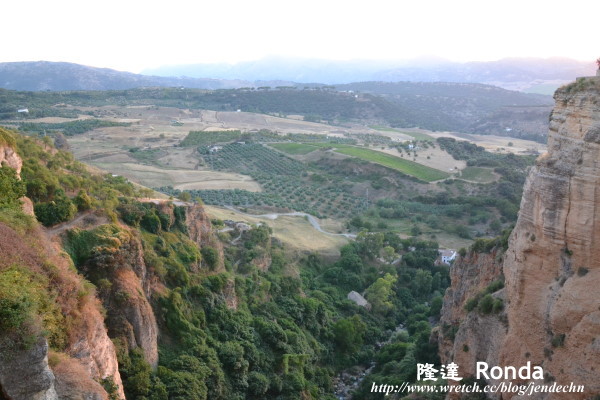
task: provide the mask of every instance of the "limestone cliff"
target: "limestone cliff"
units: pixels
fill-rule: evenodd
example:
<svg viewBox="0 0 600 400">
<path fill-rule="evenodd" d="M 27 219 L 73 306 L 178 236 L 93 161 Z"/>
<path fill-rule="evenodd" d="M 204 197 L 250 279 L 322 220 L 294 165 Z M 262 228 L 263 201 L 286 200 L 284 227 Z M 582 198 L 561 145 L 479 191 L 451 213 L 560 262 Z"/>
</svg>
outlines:
<svg viewBox="0 0 600 400">
<path fill-rule="evenodd" d="M 151 366 L 156 367 L 158 362 L 158 329 L 156 319 L 149 300 L 150 296 L 150 276 L 145 265 L 143 247 L 135 230 L 114 225 L 101 225 L 89 231 L 94 233 L 94 246 L 88 259 L 79 266 L 84 275 L 99 287 L 99 296 L 106 310 L 106 320 L 110 337 L 122 339 L 129 349 L 139 347 L 143 350 L 146 360 Z M 81 234 L 81 230 L 77 229 L 68 233 L 71 237 Z"/>
<path fill-rule="evenodd" d="M 3 289 L 4 301 L 16 307 L 20 304 L 29 308 L 29 312 L 23 311 L 23 321 L 17 329 L 3 328 L 0 332 L 0 398 L 11 400 L 47 400 L 84 398 L 92 400 L 108 400 L 108 393 L 98 382 L 109 378 L 115 385 L 117 397 L 125 399 L 114 346 L 108 337 L 99 304 L 81 278 L 74 270 L 64 255 L 33 220 L 23 219 L 16 230 L 7 223 L 0 223 L 0 271 L 9 285 Z M 11 145 L 0 146 L 0 162 L 20 172 L 23 162 Z M 51 366 L 48 360 L 49 339 L 63 352 Z M 31 201 L 23 197 L 23 212 L 33 216 Z M 21 277 L 21 286 L 17 287 L 5 277 Z M 19 304 L 19 292 L 27 300 Z"/>
<path fill-rule="evenodd" d="M 600 78 L 587 78 L 558 90 L 555 94 L 556 105 L 551 115 L 548 139 L 548 152 L 539 158 L 535 167 L 531 170 L 525 186 L 518 221 L 511 235 L 502 265 L 505 283 L 506 334 L 499 323 L 484 320 L 474 321 L 473 311 L 466 318 L 453 311 L 461 301 L 460 292 L 474 291 L 483 278 L 458 282 L 478 267 L 466 260 L 460 261 L 454 268 L 466 269 L 467 273 L 454 271 L 452 287 L 446 294 L 443 319 L 461 324 L 452 348 L 442 342 L 441 355 L 446 361 L 452 358 L 465 362 L 459 366 L 470 372 L 474 360 L 492 360 L 496 366 L 521 366 L 529 362 L 542 367 L 545 373 L 544 383 L 585 385 L 585 393 L 537 394 L 538 399 L 588 399 L 600 393 L 600 302 L 597 290 L 600 280 Z M 483 341 L 486 345 L 466 362 L 458 347 L 467 344 L 470 354 L 472 346 Z M 505 392 L 502 399 L 517 398 Z M 502 317 L 497 315 L 489 317 L 501 322 Z"/>
<path fill-rule="evenodd" d="M 223 246 L 216 236 L 209 218 L 202 206 L 194 204 L 186 206 L 186 223 L 190 239 L 196 243 L 199 247 L 208 246 L 212 247 L 218 251 L 219 259 L 215 271 L 221 272 L 225 271 L 224 262 Z"/>
<path fill-rule="evenodd" d="M 547 154 L 541 157 L 531 172 L 525 185 L 518 222 L 512 234 L 504 265 L 507 292 L 509 329 L 500 353 L 501 363 L 520 365 L 529 360 L 542 366 L 549 378 L 561 383 L 585 384 L 588 395 L 578 397 L 572 394 L 547 398 L 586 398 L 591 393 L 600 393 L 600 305 L 597 289 L 600 282 L 600 164 L 600 85 L 596 79 L 587 87 L 572 86 L 558 90 L 555 95 L 556 105 L 551 115 Z"/>
<path fill-rule="evenodd" d="M 18 175 L 20 174 L 23 163 L 21 159 L 17 154 L 12 146 L 4 145 L 0 145 L 0 166 L 4 163 L 8 166 L 16 170 Z"/>
<path fill-rule="evenodd" d="M 446 292 L 440 321 L 439 336 L 440 355 L 443 365 L 453 361 L 459 365 L 463 374 L 474 375 L 476 361 L 484 360 L 493 365 L 498 365 L 497 343 L 506 335 L 506 326 L 498 314 L 482 314 L 476 311 L 469 312 L 465 309 L 465 305 L 474 299 L 494 282 L 502 280 L 502 250 L 497 247 L 489 253 L 471 252 L 464 257 L 458 258 L 451 269 L 451 286 Z M 503 290 L 493 294 L 501 298 Z"/>
</svg>

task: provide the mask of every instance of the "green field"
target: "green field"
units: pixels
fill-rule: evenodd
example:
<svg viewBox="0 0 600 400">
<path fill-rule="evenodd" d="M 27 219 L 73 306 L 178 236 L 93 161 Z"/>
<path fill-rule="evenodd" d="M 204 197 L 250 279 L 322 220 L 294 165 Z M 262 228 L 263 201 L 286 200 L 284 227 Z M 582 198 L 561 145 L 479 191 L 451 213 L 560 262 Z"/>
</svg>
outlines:
<svg viewBox="0 0 600 400">
<path fill-rule="evenodd" d="M 409 132 L 396 129 L 388 127 L 377 125 L 373 125 L 369 127 L 371 128 L 379 131 L 386 132 L 394 132 L 404 134 L 412 137 L 416 140 L 429 141 L 434 141 L 434 138 L 426 134 L 421 133 L 417 132 Z"/>
<path fill-rule="evenodd" d="M 465 180 L 483 183 L 488 183 L 493 181 L 497 178 L 494 174 L 492 170 L 488 168 L 478 167 L 468 167 L 461 171 L 461 178 Z"/>
<path fill-rule="evenodd" d="M 270 146 L 291 155 L 304 155 L 312 152 L 318 148 L 313 145 L 302 143 L 274 143 L 269 145 Z"/>
<path fill-rule="evenodd" d="M 415 162 L 384 153 L 364 148 L 346 145 L 335 145 L 335 151 L 339 153 L 347 155 L 378 164 L 398 171 L 424 181 L 431 182 L 449 177 L 448 173 L 419 164 Z M 326 145 L 331 147 L 331 144 Z"/>
</svg>

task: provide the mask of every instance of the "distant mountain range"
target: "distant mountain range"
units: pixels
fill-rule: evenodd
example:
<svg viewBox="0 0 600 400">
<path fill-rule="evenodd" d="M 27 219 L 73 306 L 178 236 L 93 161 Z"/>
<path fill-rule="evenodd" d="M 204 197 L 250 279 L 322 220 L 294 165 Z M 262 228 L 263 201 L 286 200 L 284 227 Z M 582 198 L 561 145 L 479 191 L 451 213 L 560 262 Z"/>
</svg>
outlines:
<svg viewBox="0 0 600 400">
<path fill-rule="evenodd" d="M 324 85 L 339 85 L 367 81 L 390 82 L 449 82 L 482 83 L 509 89 L 550 95 L 557 87 L 580 76 L 595 75 L 594 62 L 583 62 L 562 58 L 540 59 L 506 59 L 490 62 L 457 63 L 435 58 L 421 59 L 408 62 L 374 61 L 340 61 L 273 57 L 256 61 L 233 64 L 205 64 L 168 66 L 144 71 L 143 75 L 64 62 L 51 62 L 45 61 L 0 63 L 0 87 L 13 90 L 41 91 L 86 90 L 116 90 L 143 87 L 181 87 L 205 89 L 226 89 L 248 87 L 284 86 L 309 87 Z"/>
<path fill-rule="evenodd" d="M 555 88 L 580 76 L 595 75 L 595 65 L 593 61 L 584 62 L 563 58 L 507 58 L 496 61 L 459 63 L 437 58 L 423 58 L 410 61 L 342 61 L 271 57 L 256 61 L 241 62 L 236 64 L 204 64 L 164 66 L 159 68 L 145 70 L 144 73 L 162 76 L 174 76 L 207 77 L 221 79 L 239 79 L 248 81 L 272 79 L 297 82 L 318 82 L 328 84 L 339 84 L 366 81 L 374 81 L 397 82 L 401 81 L 424 82 L 459 82 L 484 83 L 514 90 L 522 90 L 550 94 Z"/>
<path fill-rule="evenodd" d="M 291 85 L 291 82 L 276 81 L 260 82 L 251 82 L 240 80 L 216 79 L 188 77 L 171 77 L 144 75 L 104 68 L 99 68 L 64 62 L 35 61 L 37 62 L 18 62 L 0 63 L 0 87 L 5 89 L 31 91 L 103 90 L 118 90 L 142 87 L 182 87 L 204 89 L 226 89 L 253 86 L 280 86 Z"/>
</svg>

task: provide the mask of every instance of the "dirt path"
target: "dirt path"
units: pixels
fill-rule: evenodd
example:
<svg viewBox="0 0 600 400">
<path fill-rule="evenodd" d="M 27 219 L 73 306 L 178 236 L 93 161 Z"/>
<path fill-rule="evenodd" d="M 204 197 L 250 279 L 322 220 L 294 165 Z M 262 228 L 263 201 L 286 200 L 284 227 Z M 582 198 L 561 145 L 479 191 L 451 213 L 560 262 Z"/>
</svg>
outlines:
<svg viewBox="0 0 600 400">
<path fill-rule="evenodd" d="M 45 234 L 49 239 L 53 239 L 63 233 L 64 231 L 78 227 L 88 229 L 101 225 L 106 224 L 110 222 L 106 216 L 99 216 L 94 214 L 95 210 L 88 210 L 77 215 L 74 219 L 45 229 Z"/>
<path fill-rule="evenodd" d="M 280 216 L 296 216 L 305 217 L 313 227 L 318 231 L 324 234 L 334 236 L 342 236 L 348 238 L 356 238 L 356 234 L 338 233 L 334 233 L 325 231 L 320 225 L 317 219 L 313 215 L 302 212 L 278 213 L 272 213 L 264 214 L 260 215 L 248 214 L 236 209 L 231 206 L 225 206 L 223 207 L 240 214 L 251 217 L 258 218 L 264 218 L 272 220 L 276 219 Z"/>
</svg>

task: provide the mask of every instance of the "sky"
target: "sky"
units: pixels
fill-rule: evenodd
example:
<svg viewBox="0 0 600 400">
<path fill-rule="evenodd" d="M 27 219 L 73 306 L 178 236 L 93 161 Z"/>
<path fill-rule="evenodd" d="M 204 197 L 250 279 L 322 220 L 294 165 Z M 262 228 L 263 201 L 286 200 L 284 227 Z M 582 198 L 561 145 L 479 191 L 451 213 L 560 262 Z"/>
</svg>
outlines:
<svg viewBox="0 0 600 400">
<path fill-rule="evenodd" d="M 165 65 L 249 61 L 275 55 L 340 60 L 404 60 L 424 56 L 436 56 L 455 61 L 488 61 L 509 57 L 566 57 L 581 60 L 594 60 L 600 56 L 598 42 L 597 13 L 589 0 L 550 1 L 528 0 L 344 0 L 211 0 L 184 1 L 92 0 L 30 0 L 26 2 L 9 1 L 2 5 L 0 62 L 21 61 L 64 61 L 133 72 Z"/>
</svg>

